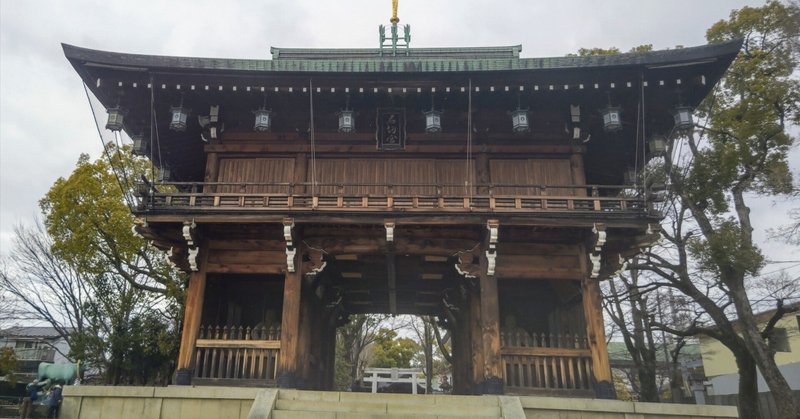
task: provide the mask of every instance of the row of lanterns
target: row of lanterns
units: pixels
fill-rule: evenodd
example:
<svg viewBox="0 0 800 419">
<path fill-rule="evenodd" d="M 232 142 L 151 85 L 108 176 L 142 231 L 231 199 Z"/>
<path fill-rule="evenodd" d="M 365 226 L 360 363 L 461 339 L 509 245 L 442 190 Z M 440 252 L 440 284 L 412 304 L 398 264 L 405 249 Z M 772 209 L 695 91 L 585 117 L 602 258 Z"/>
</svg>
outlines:
<svg viewBox="0 0 800 419">
<path fill-rule="evenodd" d="M 604 132 L 615 132 L 622 130 L 622 108 L 614 106 L 609 106 L 601 110 Z M 188 116 L 191 110 L 183 106 L 182 102 L 179 106 L 170 108 L 171 116 L 169 129 L 180 132 L 186 131 Z M 693 128 L 692 108 L 685 106 L 678 106 L 673 111 L 673 117 L 676 130 L 684 131 Z M 529 111 L 519 107 L 510 113 L 513 132 L 517 133 L 530 132 L 530 126 Z M 265 105 L 252 112 L 255 116 L 254 131 L 261 132 L 270 132 L 273 113 Z M 349 109 L 349 104 L 337 114 L 339 132 L 348 133 L 355 131 L 355 118 L 354 111 Z M 124 118 L 127 113 L 123 108 L 117 106 L 108 109 L 108 117 L 106 128 L 113 131 L 120 131 L 123 127 Z M 431 110 L 424 112 L 425 120 L 425 131 L 429 133 L 436 133 L 442 131 L 441 111 L 436 110 L 431 105 Z"/>
</svg>

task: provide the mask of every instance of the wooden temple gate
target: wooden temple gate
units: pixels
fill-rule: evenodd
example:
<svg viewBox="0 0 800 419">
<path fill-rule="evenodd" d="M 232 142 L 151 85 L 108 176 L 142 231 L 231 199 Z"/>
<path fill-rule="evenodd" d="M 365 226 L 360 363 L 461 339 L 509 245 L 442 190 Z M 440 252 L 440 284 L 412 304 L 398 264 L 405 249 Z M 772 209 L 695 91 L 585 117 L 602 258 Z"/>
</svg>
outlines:
<svg viewBox="0 0 800 419">
<path fill-rule="evenodd" d="M 539 392 L 613 397 L 598 283 L 621 268 L 623 260 L 658 239 L 657 183 L 640 169 L 665 152 L 663 137 L 686 127 L 674 126 L 672 112 L 699 104 L 739 50 L 736 42 L 650 53 L 592 57 L 520 58 L 520 47 L 322 50 L 273 48 L 273 60 L 230 60 L 121 54 L 63 45 L 65 54 L 88 87 L 109 111 L 108 130 L 123 130 L 133 138 L 132 152 L 156 165 L 159 176 L 138 183 L 135 231 L 166 252 L 179 268 L 190 274 L 176 382 L 330 389 L 333 383 L 336 330 L 354 313 L 435 315 L 452 336 L 454 391 L 462 394 Z"/>
</svg>

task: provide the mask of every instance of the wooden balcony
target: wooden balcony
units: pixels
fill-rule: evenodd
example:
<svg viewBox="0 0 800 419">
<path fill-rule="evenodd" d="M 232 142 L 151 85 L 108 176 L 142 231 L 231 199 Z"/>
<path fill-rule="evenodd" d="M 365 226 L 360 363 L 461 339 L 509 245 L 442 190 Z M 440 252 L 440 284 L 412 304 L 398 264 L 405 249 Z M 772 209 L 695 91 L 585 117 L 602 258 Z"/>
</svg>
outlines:
<svg viewBox="0 0 800 419">
<path fill-rule="evenodd" d="M 258 327 L 254 328 L 209 326 L 201 326 L 195 348 L 196 352 L 193 382 L 197 384 L 271 386 L 275 384 L 277 365 L 280 353 L 280 327 Z"/>
<path fill-rule="evenodd" d="M 591 355 L 586 337 L 575 335 L 529 334 L 523 331 L 512 333 L 501 333 L 501 352 L 505 373 L 505 384 L 509 393 L 521 394 L 540 393 L 587 393 L 591 391 L 592 364 Z"/>
<path fill-rule="evenodd" d="M 143 185 L 139 189 L 139 213 L 146 214 L 171 213 L 216 213 L 239 214 L 305 212 L 359 213 L 363 212 L 428 213 L 504 213 L 595 214 L 629 216 L 643 216 L 649 213 L 641 190 L 626 186 L 524 185 L 495 184 L 479 185 L 469 188 L 459 185 L 413 184 L 386 185 L 380 184 L 350 184 L 230 183 L 164 183 L 150 187 Z"/>
</svg>

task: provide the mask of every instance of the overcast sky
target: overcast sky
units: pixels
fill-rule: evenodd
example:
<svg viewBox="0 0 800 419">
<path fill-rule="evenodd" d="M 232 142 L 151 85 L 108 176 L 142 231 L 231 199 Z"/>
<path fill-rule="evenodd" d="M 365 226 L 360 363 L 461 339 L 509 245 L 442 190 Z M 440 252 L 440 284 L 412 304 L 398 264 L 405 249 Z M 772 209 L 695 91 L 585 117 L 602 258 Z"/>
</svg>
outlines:
<svg viewBox="0 0 800 419">
<path fill-rule="evenodd" d="M 39 213 L 37 203 L 56 179 L 70 174 L 81 152 L 97 157 L 102 149 L 80 80 L 63 55 L 60 42 L 96 49 L 143 54 L 243 58 L 269 58 L 269 47 L 377 47 L 377 24 L 387 23 L 391 13 L 391 0 L 325 1 L 295 0 L 230 1 L 206 0 L 182 1 L 0 0 L 0 255 L 8 252 L 15 223 L 29 223 Z M 743 5 L 761 5 L 760 1 L 730 0 L 657 0 L 463 1 L 400 0 L 400 24 L 412 24 L 412 47 L 523 45 L 523 57 L 562 56 L 583 47 L 619 47 L 622 51 L 641 44 L 652 44 L 657 49 L 705 44 L 705 29 Z M 766 254 L 774 259 L 800 259 L 785 245 L 765 240 L 764 230 L 784 220 L 789 203 L 767 199 L 756 203 L 753 208 L 757 237 L 763 242 Z M 800 170 L 800 154 L 796 147 L 790 160 L 796 173 Z M 773 265 L 764 270 L 773 271 L 788 265 Z M 800 272 L 800 265 L 789 270 L 796 277 Z"/>
</svg>

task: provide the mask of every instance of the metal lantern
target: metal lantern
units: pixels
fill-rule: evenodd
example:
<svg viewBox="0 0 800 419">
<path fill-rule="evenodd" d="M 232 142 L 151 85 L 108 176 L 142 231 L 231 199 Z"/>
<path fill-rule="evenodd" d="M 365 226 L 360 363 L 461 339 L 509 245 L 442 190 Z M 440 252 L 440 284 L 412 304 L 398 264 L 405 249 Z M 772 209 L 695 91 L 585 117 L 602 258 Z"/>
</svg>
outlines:
<svg viewBox="0 0 800 419">
<path fill-rule="evenodd" d="M 434 133 L 441 132 L 442 128 L 441 120 L 441 116 L 442 112 L 432 109 L 424 113 L 425 117 L 425 131 L 428 133 Z"/>
<path fill-rule="evenodd" d="M 171 180 L 171 171 L 169 166 L 163 163 L 159 169 L 159 172 L 157 178 L 158 182 L 167 182 Z"/>
<path fill-rule="evenodd" d="M 132 151 L 134 155 L 139 156 L 146 156 L 148 151 L 148 143 L 142 134 L 132 136 L 133 146 Z"/>
<path fill-rule="evenodd" d="M 272 112 L 263 107 L 253 112 L 255 116 L 254 131 L 261 132 L 268 132 L 271 130 L 271 126 Z"/>
<path fill-rule="evenodd" d="M 512 119 L 512 123 L 513 131 L 518 133 L 530 131 L 530 126 L 528 114 L 528 111 L 519 108 L 511 113 Z"/>
<path fill-rule="evenodd" d="M 628 168 L 627 168 L 624 174 L 624 181 L 626 185 L 631 184 L 635 184 L 637 180 L 637 173 L 635 169 L 630 167 Z"/>
<path fill-rule="evenodd" d="M 354 121 L 354 111 L 348 109 L 344 109 L 338 113 L 338 131 L 345 133 L 350 133 L 355 130 Z"/>
<path fill-rule="evenodd" d="M 171 107 L 170 112 L 171 110 L 172 115 L 170 124 L 169 129 L 180 132 L 185 131 L 187 127 L 187 123 L 188 115 L 192 110 L 185 108 L 182 104 L 177 107 Z"/>
<path fill-rule="evenodd" d="M 604 131 L 609 132 L 614 132 L 622 130 L 621 108 L 612 106 L 608 106 L 602 110 L 603 121 L 603 125 Z"/>
<path fill-rule="evenodd" d="M 680 130 L 687 130 L 693 128 L 694 125 L 692 113 L 692 109 L 687 106 L 679 106 L 674 109 L 673 114 L 674 119 L 675 129 Z"/>
<path fill-rule="evenodd" d="M 106 129 L 113 131 L 120 131 L 123 129 L 123 125 L 124 117 L 127 112 L 123 109 L 117 106 L 117 107 L 110 108 L 107 110 L 108 116 L 107 124 L 105 125 Z"/>
<path fill-rule="evenodd" d="M 666 140 L 664 136 L 660 135 L 653 135 L 648 141 L 648 147 L 649 151 L 652 156 L 658 156 L 662 155 L 666 150 Z"/>
</svg>

